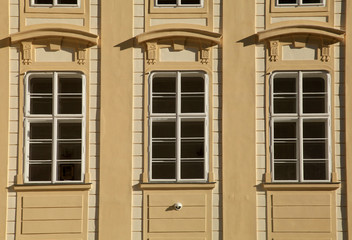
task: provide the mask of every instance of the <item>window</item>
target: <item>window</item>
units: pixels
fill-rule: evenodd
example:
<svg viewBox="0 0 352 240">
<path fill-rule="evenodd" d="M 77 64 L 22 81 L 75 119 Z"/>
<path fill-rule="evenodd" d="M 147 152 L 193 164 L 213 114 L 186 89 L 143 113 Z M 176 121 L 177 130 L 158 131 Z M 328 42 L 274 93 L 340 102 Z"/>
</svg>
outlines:
<svg viewBox="0 0 352 240">
<path fill-rule="evenodd" d="M 200 7 L 202 4 L 202 0 L 155 0 L 156 2 L 156 6 L 165 7 L 175 7 L 173 6 L 182 7 Z"/>
<path fill-rule="evenodd" d="M 25 182 L 32 182 L 51 183 L 70 182 L 83 182 L 85 133 L 85 123 L 84 119 L 85 113 L 85 97 L 84 93 L 85 85 L 85 79 L 83 75 L 79 73 L 65 72 L 46 72 L 44 73 L 30 73 L 25 76 L 25 89 L 26 93 L 25 106 L 25 149 L 24 153 L 25 165 Z"/>
<path fill-rule="evenodd" d="M 198 72 L 157 72 L 151 74 L 150 81 L 149 120 L 149 144 L 150 176 L 150 180 L 179 182 L 186 181 L 205 181 L 207 178 L 207 161 L 208 157 L 207 150 L 208 128 L 207 77 L 204 73 Z"/>
<path fill-rule="evenodd" d="M 277 72 L 272 75 L 271 82 L 271 153 L 273 176 L 274 181 L 294 181 L 299 182 L 328 181 L 330 177 L 330 104 L 329 75 L 324 72 Z"/>
<path fill-rule="evenodd" d="M 323 6 L 325 4 L 324 0 L 276 0 L 277 6 L 313 6 L 311 5 L 316 6 L 316 5 Z"/>
<path fill-rule="evenodd" d="M 79 3 L 79 0 L 31 0 L 31 5 L 34 6 L 46 6 L 50 7 L 54 6 L 55 7 L 63 7 L 67 6 L 71 7 L 73 6 L 78 7 Z"/>
</svg>

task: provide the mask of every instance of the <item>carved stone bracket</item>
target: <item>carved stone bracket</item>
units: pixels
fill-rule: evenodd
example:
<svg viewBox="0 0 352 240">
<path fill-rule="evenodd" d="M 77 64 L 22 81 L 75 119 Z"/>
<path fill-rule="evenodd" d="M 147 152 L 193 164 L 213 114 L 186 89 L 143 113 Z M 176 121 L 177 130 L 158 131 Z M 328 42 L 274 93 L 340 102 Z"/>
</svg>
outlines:
<svg viewBox="0 0 352 240">
<path fill-rule="evenodd" d="M 330 45 L 323 44 L 321 48 L 321 61 L 326 62 L 328 62 L 330 59 Z"/>
<path fill-rule="evenodd" d="M 157 53 L 157 43 L 155 42 L 148 42 L 146 43 L 147 47 L 147 54 L 146 59 L 147 57 L 147 63 L 150 64 L 154 64 L 156 63 Z"/>
<path fill-rule="evenodd" d="M 32 42 L 28 41 L 23 41 L 22 43 L 21 41 L 22 47 L 22 60 L 23 64 L 28 65 L 31 63 L 32 63 L 33 58 L 32 49 Z"/>
<path fill-rule="evenodd" d="M 207 64 L 209 63 L 210 55 L 210 49 L 208 48 L 202 48 L 201 51 L 201 63 L 203 64 Z"/>
<path fill-rule="evenodd" d="M 77 53 L 77 63 L 81 65 L 84 65 L 86 60 L 86 49 L 84 48 L 78 48 Z"/>
<path fill-rule="evenodd" d="M 279 56 L 279 41 L 270 41 L 269 59 L 271 61 L 277 62 L 276 61 L 278 60 Z"/>
</svg>

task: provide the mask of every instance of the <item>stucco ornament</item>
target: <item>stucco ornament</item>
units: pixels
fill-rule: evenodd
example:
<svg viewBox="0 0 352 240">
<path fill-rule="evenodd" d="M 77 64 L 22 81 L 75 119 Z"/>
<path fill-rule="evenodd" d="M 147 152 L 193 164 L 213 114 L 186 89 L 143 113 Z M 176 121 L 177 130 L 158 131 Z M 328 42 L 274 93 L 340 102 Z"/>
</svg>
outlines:
<svg viewBox="0 0 352 240">
<path fill-rule="evenodd" d="M 77 54 L 77 60 L 78 64 L 83 65 L 85 64 L 86 58 L 86 49 L 84 48 L 79 48 Z"/>
<path fill-rule="evenodd" d="M 321 61 L 326 62 L 328 62 L 330 59 L 330 46 L 328 45 L 323 45 L 321 49 Z"/>
<path fill-rule="evenodd" d="M 31 63 L 32 63 L 32 42 L 22 42 L 22 60 L 23 64 L 28 65 Z"/>
<path fill-rule="evenodd" d="M 154 64 L 156 63 L 157 51 L 156 53 L 157 49 L 157 43 L 155 42 L 148 42 L 146 43 L 147 47 L 147 63 L 150 64 Z"/>
<path fill-rule="evenodd" d="M 270 41 L 270 45 L 269 60 L 272 61 L 276 62 L 278 60 L 279 56 L 279 41 Z"/>
</svg>

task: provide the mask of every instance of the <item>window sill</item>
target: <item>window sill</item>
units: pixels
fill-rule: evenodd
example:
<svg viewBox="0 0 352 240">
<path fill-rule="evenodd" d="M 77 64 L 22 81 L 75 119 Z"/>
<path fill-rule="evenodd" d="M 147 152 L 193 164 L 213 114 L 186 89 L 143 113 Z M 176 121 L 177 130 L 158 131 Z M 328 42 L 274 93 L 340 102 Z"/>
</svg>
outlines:
<svg viewBox="0 0 352 240">
<path fill-rule="evenodd" d="M 340 182 L 334 182 L 330 183 L 263 183 L 262 185 L 263 189 L 268 190 L 304 190 L 302 191 L 314 190 L 318 191 L 319 190 L 334 190 L 339 189 L 341 185 Z"/>
<path fill-rule="evenodd" d="M 216 183 L 215 182 L 211 182 L 209 183 L 142 183 L 140 184 L 140 188 L 143 190 L 182 190 L 193 189 L 191 190 L 198 189 L 211 189 L 215 188 Z"/>
<path fill-rule="evenodd" d="M 60 191 L 64 190 L 69 191 L 83 191 L 90 190 L 91 188 L 91 184 L 89 183 L 87 184 L 71 184 L 43 185 L 36 184 L 26 185 L 17 185 L 13 186 L 13 190 L 17 192 L 18 191 L 22 192 L 23 191 Z"/>
</svg>

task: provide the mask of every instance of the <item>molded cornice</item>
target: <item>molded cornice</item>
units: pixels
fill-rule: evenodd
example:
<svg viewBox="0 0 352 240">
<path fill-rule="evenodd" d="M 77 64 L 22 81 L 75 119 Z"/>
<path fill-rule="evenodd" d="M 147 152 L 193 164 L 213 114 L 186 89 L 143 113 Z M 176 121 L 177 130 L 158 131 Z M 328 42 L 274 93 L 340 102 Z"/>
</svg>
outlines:
<svg viewBox="0 0 352 240">
<path fill-rule="evenodd" d="M 315 25 L 293 25 L 291 26 L 287 26 L 271 29 L 265 30 L 257 33 L 258 42 L 266 41 L 271 39 L 291 35 L 289 36 L 296 35 L 310 35 L 320 37 L 329 40 L 333 42 L 342 42 L 344 39 L 345 31 L 333 28 L 323 26 Z"/>
<path fill-rule="evenodd" d="M 199 39 L 205 41 L 211 42 L 215 45 L 220 44 L 221 40 L 221 34 L 204 30 L 189 28 L 169 28 L 165 29 L 155 30 L 144 33 L 141 34 L 136 37 L 137 41 L 138 44 L 163 39 L 173 38 L 177 37 L 192 38 Z"/>
<path fill-rule="evenodd" d="M 85 31 L 74 29 L 70 29 L 62 27 L 53 27 L 51 28 L 41 28 L 24 31 L 10 35 L 11 44 L 14 44 L 32 39 L 36 39 L 55 38 L 68 38 L 89 46 L 93 46 L 98 44 L 98 35 L 93 34 Z"/>
</svg>

